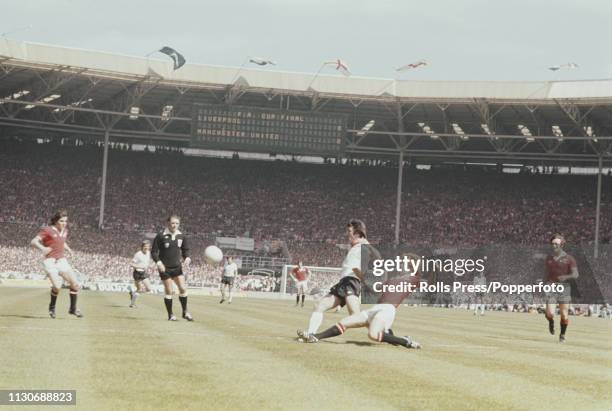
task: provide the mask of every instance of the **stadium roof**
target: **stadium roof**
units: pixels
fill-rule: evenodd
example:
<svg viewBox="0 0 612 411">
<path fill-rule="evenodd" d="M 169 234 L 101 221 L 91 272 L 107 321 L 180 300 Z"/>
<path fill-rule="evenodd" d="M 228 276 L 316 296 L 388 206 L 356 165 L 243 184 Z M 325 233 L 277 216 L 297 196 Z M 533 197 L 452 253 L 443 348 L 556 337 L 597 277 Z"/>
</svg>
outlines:
<svg viewBox="0 0 612 411">
<path fill-rule="evenodd" d="M 187 64 L 175 72 L 170 61 L 14 41 L 2 37 L 0 44 L 0 127 L 4 136 L 77 136 L 81 138 L 98 138 L 109 129 L 113 140 L 150 143 L 190 141 L 194 104 L 234 105 L 275 109 L 285 109 L 344 115 L 348 118 L 344 155 L 358 157 L 397 155 L 401 150 L 407 156 L 427 161 L 471 161 L 574 164 L 612 163 L 612 80 L 548 82 L 499 82 L 411 81 L 283 72 L 242 67 L 227 67 Z M 374 126 L 365 133 L 359 130 L 371 120 L 375 120 Z"/>
</svg>

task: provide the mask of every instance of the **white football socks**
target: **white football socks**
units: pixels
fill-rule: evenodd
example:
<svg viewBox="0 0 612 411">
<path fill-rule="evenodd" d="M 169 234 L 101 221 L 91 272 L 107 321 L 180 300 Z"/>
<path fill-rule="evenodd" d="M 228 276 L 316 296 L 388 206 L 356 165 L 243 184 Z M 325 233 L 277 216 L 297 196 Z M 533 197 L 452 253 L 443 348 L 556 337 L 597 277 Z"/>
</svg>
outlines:
<svg viewBox="0 0 612 411">
<path fill-rule="evenodd" d="M 310 318 L 308 330 L 308 334 L 312 334 L 316 333 L 320 326 L 322 322 L 323 318 L 323 313 L 319 312 L 313 312 Z"/>
</svg>

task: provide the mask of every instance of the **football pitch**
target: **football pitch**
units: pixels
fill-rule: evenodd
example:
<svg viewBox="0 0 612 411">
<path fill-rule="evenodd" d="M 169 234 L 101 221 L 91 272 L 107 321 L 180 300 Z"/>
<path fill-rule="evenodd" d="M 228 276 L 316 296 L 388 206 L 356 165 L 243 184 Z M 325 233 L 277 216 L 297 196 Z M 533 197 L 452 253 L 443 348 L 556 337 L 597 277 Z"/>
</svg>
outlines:
<svg viewBox="0 0 612 411">
<path fill-rule="evenodd" d="M 47 317 L 48 290 L 0 287 L 0 389 L 74 389 L 77 394 L 77 406 L 50 407 L 54 409 L 172 410 L 349 409 L 458 409 L 483 410 L 503 409 L 612 410 L 612 320 L 571 316 L 565 345 L 557 342 L 558 336 L 550 336 L 543 315 L 493 312 L 475 318 L 470 311 L 420 307 L 400 307 L 393 329 L 396 335 L 410 335 L 424 346 L 420 351 L 369 342 L 364 329 L 349 330 L 342 336 L 314 344 L 296 343 L 295 330 L 306 326 L 312 306 L 311 300 L 304 308 L 294 308 L 292 300 L 235 299 L 232 305 L 220 305 L 215 297 L 190 296 L 189 305 L 196 322 L 167 322 L 161 295 L 141 295 L 137 308 L 128 309 L 128 294 L 81 292 L 79 304 L 86 317 L 81 320 L 68 315 L 68 293 L 64 289 L 58 300 L 56 320 Z M 347 313 L 326 313 L 321 330 L 333 324 Z M 0 406 L 0 409 L 45 409 L 41 406 Z M 175 297 L 174 312 L 180 315 L 180 305 Z"/>
</svg>

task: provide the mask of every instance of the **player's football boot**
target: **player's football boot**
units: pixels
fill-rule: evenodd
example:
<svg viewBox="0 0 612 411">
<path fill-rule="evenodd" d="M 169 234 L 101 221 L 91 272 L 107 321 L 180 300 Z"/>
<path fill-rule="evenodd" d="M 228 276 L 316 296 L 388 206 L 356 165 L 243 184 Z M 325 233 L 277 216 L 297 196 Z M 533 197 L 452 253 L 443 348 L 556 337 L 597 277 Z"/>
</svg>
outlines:
<svg viewBox="0 0 612 411">
<path fill-rule="evenodd" d="M 226 300 L 223 299 L 221 299 L 219 303 L 221 304 Z"/>
<path fill-rule="evenodd" d="M 69 314 L 72 315 L 73 315 L 78 318 L 82 318 L 83 316 L 82 312 L 78 309 L 74 310 L 69 311 Z"/>
<path fill-rule="evenodd" d="M 566 341 L 565 336 L 564 334 L 560 334 L 559 338 L 559 342 L 562 343 L 564 343 Z"/>
<path fill-rule="evenodd" d="M 549 320 L 549 331 L 551 335 L 554 335 L 555 333 L 554 320 Z"/>
<path fill-rule="evenodd" d="M 175 315 L 171 315 L 168 319 L 168 321 L 177 321 L 177 319 Z"/>
<path fill-rule="evenodd" d="M 313 334 L 309 334 L 307 339 L 306 342 L 309 343 L 318 343 L 319 341 L 319 339 Z"/>
<path fill-rule="evenodd" d="M 410 336 L 406 336 L 402 337 L 407 341 L 406 347 L 409 348 L 417 349 L 421 349 L 421 344 L 416 341 L 412 340 Z"/>
<path fill-rule="evenodd" d="M 57 318 L 56 317 L 55 309 L 53 308 L 52 310 L 50 307 L 49 312 L 49 316 L 53 319 Z"/>
<path fill-rule="evenodd" d="M 190 313 L 186 312 L 184 314 L 183 312 L 182 318 L 186 320 L 191 322 L 194 321 L 194 320 Z"/>
</svg>

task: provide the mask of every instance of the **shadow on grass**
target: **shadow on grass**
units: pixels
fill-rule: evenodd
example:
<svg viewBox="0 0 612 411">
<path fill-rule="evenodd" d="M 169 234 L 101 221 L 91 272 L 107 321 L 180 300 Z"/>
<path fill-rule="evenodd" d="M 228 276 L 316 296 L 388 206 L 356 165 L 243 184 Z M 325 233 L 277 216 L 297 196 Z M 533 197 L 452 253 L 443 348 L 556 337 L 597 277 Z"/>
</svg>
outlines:
<svg viewBox="0 0 612 411">
<path fill-rule="evenodd" d="M 483 337 L 489 339 L 493 340 L 497 340 L 508 341 L 509 337 L 505 336 L 487 335 Z M 525 336 L 521 337 L 521 341 L 531 341 L 540 343 L 544 340 L 538 336 L 539 337 L 523 337 Z M 551 335 L 549 334 L 547 330 L 546 333 L 540 333 L 543 335 L 547 337 Z"/>
<path fill-rule="evenodd" d="M 365 346 L 369 347 L 371 346 L 375 346 L 380 345 L 371 342 L 365 341 L 352 341 L 348 340 L 350 341 L 345 341 L 345 344 L 350 344 L 360 346 Z"/>
<path fill-rule="evenodd" d="M 378 346 L 379 344 L 366 341 L 352 341 L 354 340 L 342 341 L 337 340 L 335 341 L 327 339 L 325 340 L 321 340 L 320 339 L 319 344 L 323 343 L 324 344 L 332 344 L 343 345 L 348 344 L 365 347 Z"/>
</svg>

